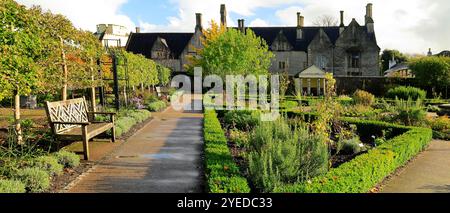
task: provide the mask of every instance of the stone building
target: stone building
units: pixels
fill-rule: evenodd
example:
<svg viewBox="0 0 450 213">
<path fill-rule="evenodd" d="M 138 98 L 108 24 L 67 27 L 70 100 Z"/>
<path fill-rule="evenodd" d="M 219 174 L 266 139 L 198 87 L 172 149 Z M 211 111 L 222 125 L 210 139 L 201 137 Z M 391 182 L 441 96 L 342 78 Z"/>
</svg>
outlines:
<svg viewBox="0 0 450 213">
<path fill-rule="evenodd" d="M 380 76 L 379 59 L 380 48 L 377 44 L 374 27 L 374 21 L 372 15 L 372 4 L 368 4 L 366 8 L 365 25 L 361 25 L 354 19 L 346 26 L 344 22 L 344 12 L 341 10 L 341 18 L 339 26 L 322 27 L 318 26 L 304 26 L 304 17 L 297 13 L 297 26 L 289 27 L 245 27 L 243 19 L 238 20 L 238 29 L 244 30 L 251 29 L 258 36 L 264 39 L 267 43 L 274 56 L 270 69 L 271 73 L 288 72 L 292 77 L 314 65 L 326 72 L 332 73 L 336 76 L 363 76 L 367 77 Z M 176 72 L 185 72 L 184 66 L 187 62 L 188 55 L 196 55 L 196 48 L 202 48 L 200 40 L 202 33 L 202 14 L 196 14 L 196 25 L 194 33 L 131 33 L 126 49 L 131 52 L 143 55 L 169 67 Z M 221 5 L 220 11 L 221 15 L 221 24 L 227 26 L 227 14 L 225 5 Z"/>
<path fill-rule="evenodd" d="M 123 26 L 112 24 L 101 24 L 97 25 L 97 31 L 93 34 L 98 37 L 104 47 L 124 47 L 127 43 L 130 34 L 127 28 Z"/>
</svg>

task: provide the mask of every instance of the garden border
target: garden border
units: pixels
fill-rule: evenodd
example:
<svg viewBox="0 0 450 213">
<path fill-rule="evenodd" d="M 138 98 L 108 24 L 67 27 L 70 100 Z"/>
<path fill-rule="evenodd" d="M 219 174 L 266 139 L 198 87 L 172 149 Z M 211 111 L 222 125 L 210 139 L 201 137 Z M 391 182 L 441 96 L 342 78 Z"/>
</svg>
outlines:
<svg viewBox="0 0 450 213">
<path fill-rule="evenodd" d="M 402 126 L 378 121 L 361 120 L 349 118 L 343 118 L 342 121 L 358 125 L 369 125 L 381 126 L 387 128 L 398 128 L 407 129 L 408 131 L 390 140 L 365 154 L 361 155 L 337 168 L 332 169 L 327 173 L 321 176 L 314 178 L 310 181 L 294 184 L 289 184 L 277 187 L 274 192 L 280 193 L 284 192 L 295 193 L 367 193 L 374 187 L 397 169 L 405 164 L 420 152 L 423 151 L 432 139 L 432 130 L 427 128 L 411 127 Z"/>
<path fill-rule="evenodd" d="M 206 110 L 204 114 L 204 126 L 205 160 L 205 173 L 207 184 L 207 191 L 211 193 L 250 193 L 250 188 L 247 179 L 240 174 L 239 168 L 234 161 L 228 146 L 227 138 L 217 117 L 216 111 L 212 110 Z"/>
</svg>

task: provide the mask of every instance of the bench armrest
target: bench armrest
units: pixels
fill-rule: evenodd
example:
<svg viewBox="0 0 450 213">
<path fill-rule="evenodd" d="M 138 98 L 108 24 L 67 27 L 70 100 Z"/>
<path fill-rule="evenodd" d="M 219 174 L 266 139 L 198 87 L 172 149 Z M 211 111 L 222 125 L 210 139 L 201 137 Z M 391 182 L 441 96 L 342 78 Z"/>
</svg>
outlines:
<svg viewBox="0 0 450 213">
<path fill-rule="evenodd" d="M 92 124 L 89 122 L 50 122 L 54 124 L 67 125 L 79 125 L 86 126 Z"/>
</svg>

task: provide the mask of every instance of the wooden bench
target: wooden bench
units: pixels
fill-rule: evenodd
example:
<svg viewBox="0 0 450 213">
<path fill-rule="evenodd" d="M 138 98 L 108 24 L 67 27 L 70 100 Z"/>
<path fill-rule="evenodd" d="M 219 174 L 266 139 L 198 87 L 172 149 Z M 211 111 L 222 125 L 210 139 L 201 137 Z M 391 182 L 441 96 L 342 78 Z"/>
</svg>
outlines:
<svg viewBox="0 0 450 213">
<path fill-rule="evenodd" d="M 89 148 L 88 144 L 89 140 L 111 129 L 112 129 L 112 142 L 115 142 L 115 121 L 114 121 L 116 113 L 96 112 L 89 112 L 87 103 L 84 97 L 65 101 L 53 102 L 46 102 L 46 110 L 49 123 L 56 138 L 63 141 L 83 141 L 83 151 L 85 160 L 89 160 Z M 95 115 L 110 115 L 110 122 L 103 122 L 95 121 Z"/>
</svg>

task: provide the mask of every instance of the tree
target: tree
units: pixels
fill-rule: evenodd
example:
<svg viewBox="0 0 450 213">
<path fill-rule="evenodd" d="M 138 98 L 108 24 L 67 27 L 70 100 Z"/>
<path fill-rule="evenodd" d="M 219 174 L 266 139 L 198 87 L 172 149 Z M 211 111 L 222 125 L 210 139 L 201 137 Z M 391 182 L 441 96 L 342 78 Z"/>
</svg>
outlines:
<svg viewBox="0 0 450 213">
<path fill-rule="evenodd" d="M 28 95 L 36 85 L 38 80 L 37 76 L 38 74 L 36 61 L 38 61 L 42 54 L 42 44 L 37 32 L 40 30 L 37 26 L 36 18 L 25 7 L 18 4 L 12 0 L 2 0 L 0 4 L 0 74 L 2 78 L 0 87 L 1 91 L 0 98 L 6 95 L 13 95 L 15 105 L 14 114 L 16 135 L 18 144 L 23 144 L 22 131 L 20 123 L 20 95 Z"/>
<path fill-rule="evenodd" d="M 336 26 L 338 25 L 338 21 L 335 17 L 327 15 L 323 15 L 318 17 L 313 21 L 313 25 L 317 26 L 326 27 Z"/>
<path fill-rule="evenodd" d="M 434 93 L 436 88 L 447 88 L 450 84 L 450 58 L 446 57 L 423 57 L 416 59 L 412 60 L 409 64 L 409 66 L 416 77 L 417 81 L 423 86 L 427 86 L 433 88 Z"/>
<path fill-rule="evenodd" d="M 160 65 L 157 65 L 158 74 L 159 82 L 162 86 L 167 86 L 169 84 L 171 75 L 171 71 L 170 69 Z"/>
<path fill-rule="evenodd" d="M 256 36 L 252 30 L 247 29 L 245 33 L 235 29 L 229 29 L 225 31 L 220 31 L 213 21 L 210 31 L 219 32 L 218 34 L 212 33 L 209 39 L 207 34 L 204 43 L 204 49 L 198 54 L 200 56 L 194 65 L 202 67 L 205 75 L 210 75 L 214 74 L 225 78 L 226 75 L 244 75 L 253 74 L 257 75 L 262 74 L 268 74 L 268 70 L 271 64 L 271 59 L 274 55 L 268 50 L 268 46 L 264 40 Z"/>
<path fill-rule="evenodd" d="M 393 57 L 395 59 L 396 63 L 401 63 L 406 62 L 408 61 L 408 57 L 402 53 L 397 50 L 395 50 L 385 49 L 382 54 L 381 56 L 382 70 L 383 72 L 389 69 L 389 64 Z"/>
</svg>

